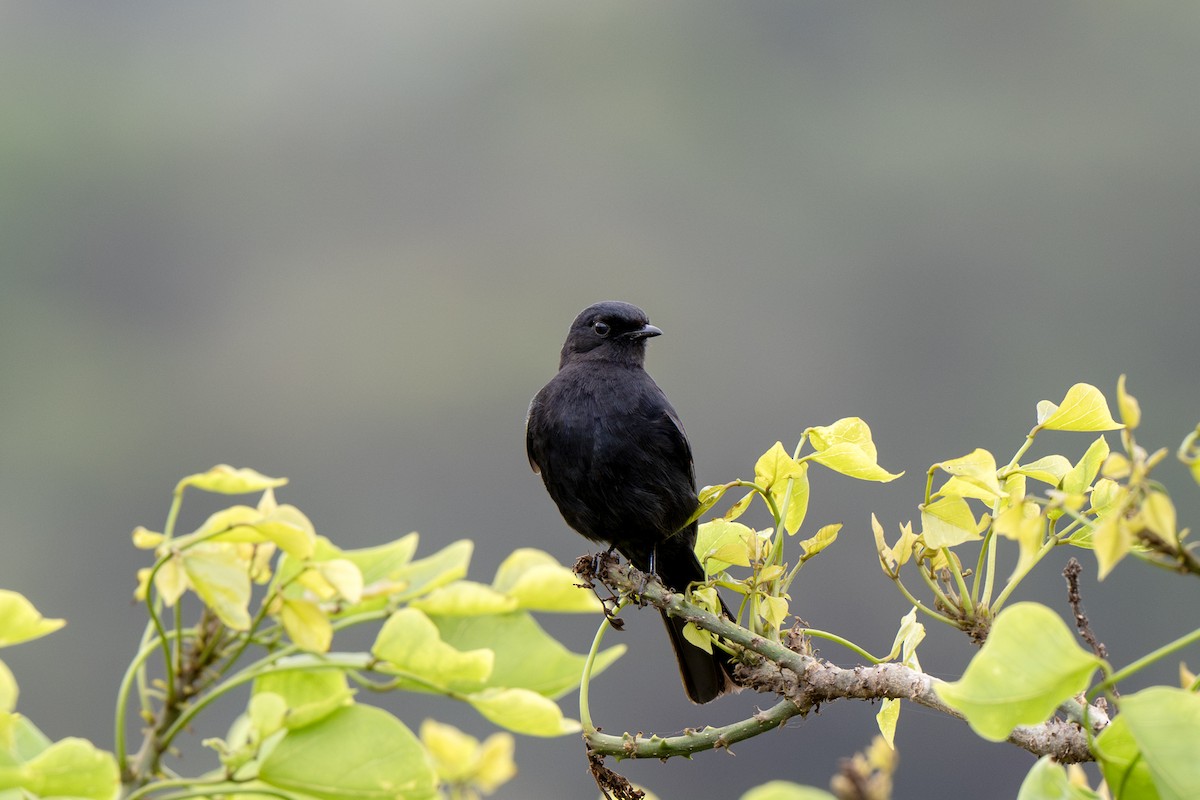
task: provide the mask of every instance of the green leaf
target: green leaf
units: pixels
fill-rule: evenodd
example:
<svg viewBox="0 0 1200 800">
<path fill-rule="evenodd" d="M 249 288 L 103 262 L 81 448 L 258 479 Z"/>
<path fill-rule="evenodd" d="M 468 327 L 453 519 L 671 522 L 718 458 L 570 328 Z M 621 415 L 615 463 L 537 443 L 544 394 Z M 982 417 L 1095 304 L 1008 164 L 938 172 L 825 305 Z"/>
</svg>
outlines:
<svg viewBox="0 0 1200 800">
<path fill-rule="evenodd" d="M 581 727 L 577 721 L 565 719 L 557 703 L 535 692 L 519 688 L 500 689 L 494 688 L 465 696 L 466 700 L 486 719 L 509 730 L 531 736 L 550 737 L 578 732 Z"/>
<path fill-rule="evenodd" d="M 330 669 L 314 670 L 287 670 L 269 673 L 255 679 L 253 693 L 268 692 L 283 697 L 288 711 L 283 723 L 290 729 L 301 728 L 319 721 L 340 708 L 353 703 L 353 692 L 349 687 L 344 673 L 339 670 Z M 280 659 L 279 666 L 286 663 L 286 659 Z"/>
<path fill-rule="evenodd" d="M 51 746 L 52 742 L 40 729 L 26 717 L 20 714 L 11 714 L 12 725 L 9 732 L 11 740 L 9 751 L 16 760 L 21 763 L 28 762 Z"/>
<path fill-rule="evenodd" d="M 1037 761 L 1024 780 L 1018 793 L 1017 800 L 1095 800 L 1099 796 L 1088 788 L 1071 784 L 1066 770 L 1049 756 L 1044 756 Z"/>
<path fill-rule="evenodd" d="M 178 483 L 175 490 L 176 495 L 189 486 L 204 491 L 230 495 L 252 493 L 285 485 L 289 479 L 268 477 L 252 469 L 246 468 L 237 469 L 225 464 L 220 464 L 203 473 L 194 474 L 186 477 Z"/>
<path fill-rule="evenodd" d="M 1117 394 L 1118 407 L 1124 426 L 1131 431 L 1137 428 L 1140 423 L 1141 415 L 1140 406 L 1136 398 L 1126 392 L 1126 374 L 1121 374 L 1118 379 Z"/>
<path fill-rule="evenodd" d="M 894 749 L 894 736 L 901 708 L 900 700 L 895 698 L 883 698 L 880 708 L 876 715 L 877 726 L 888 746 Z"/>
<path fill-rule="evenodd" d="M 757 490 L 752 489 L 745 495 L 731 506 L 724 515 L 724 519 L 730 521 L 738 519 L 748 508 L 754 497 L 759 494 Z M 1200 475 L 1198 473 L 1197 482 L 1200 483 Z M 1199 460 L 1196 464 L 1200 464 Z"/>
<path fill-rule="evenodd" d="M 487 687 L 507 687 L 528 689 L 551 698 L 557 698 L 575 689 L 579 684 L 586 656 L 572 652 L 547 633 L 528 612 L 519 611 L 504 614 L 474 617 L 448 616 L 432 617 L 444 642 L 460 651 L 486 649 L 494 654 L 492 671 L 483 684 Z M 598 652 L 592 671 L 594 677 L 612 664 L 626 649 L 623 644 Z"/>
<path fill-rule="evenodd" d="M 722 485 L 713 485 L 703 487 L 699 492 L 697 498 L 697 507 L 689 519 L 687 523 L 697 520 L 717 503 L 730 487 L 727 483 Z"/>
<path fill-rule="evenodd" d="M 821 527 L 814 536 L 799 543 L 805 552 L 801 560 L 806 560 L 814 556 L 834 543 L 843 525 L 839 522 Z"/>
<path fill-rule="evenodd" d="M 518 548 L 500 564 L 491 587 L 508 595 L 516 601 L 516 608 L 553 612 L 596 612 L 602 610 L 602 605 L 592 590 L 580 586 L 579 578 L 546 552 L 531 548 Z"/>
<path fill-rule="evenodd" d="M 0 647 L 10 646 L 42 637 L 63 627 L 67 622 L 62 619 L 49 619 L 42 616 L 28 599 L 18 592 L 0 589 Z"/>
<path fill-rule="evenodd" d="M 1039 402 L 1038 428 L 1049 430 L 1072 431 L 1102 431 L 1119 429 L 1123 426 L 1112 418 L 1103 394 L 1094 386 L 1084 383 L 1077 383 L 1069 389 L 1063 400 L 1057 405 L 1044 401 Z"/>
<path fill-rule="evenodd" d="M 394 581 L 401 569 L 410 563 L 418 545 L 419 536 L 415 531 L 387 544 L 366 548 L 341 551 L 341 555 L 356 564 L 362 573 L 364 583 L 369 585 L 382 581 Z"/>
<path fill-rule="evenodd" d="M 248 630 L 250 623 L 248 609 L 251 593 L 248 560 L 240 556 L 234 544 L 199 544 L 181 553 L 182 568 L 191 586 L 210 609 L 230 628 L 240 631 Z"/>
<path fill-rule="evenodd" d="M 283 728 L 288 709 L 285 698 L 273 692 L 260 692 L 252 695 L 249 701 L 247 709 L 247 717 L 256 737 L 256 741 L 260 742 Z"/>
<path fill-rule="evenodd" d="M 947 496 L 927 505 L 921 505 L 922 534 L 927 548 L 936 550 L 946 547 L 953 547 L 964 542 L 981 538 L 977 522 L 966 501 L 962 497 Z"/>
<path fill-rule="evenodd" d="M 1133 546 L 1134 536 L 1127 520 L 1121 515 L 1110 515 L 1093 528 L 1090 544 L 1094 549 L 1098 565 L 1098 576 L 1101 581 L 1111 572 L 1123 557 L 1129 553 Z"/>
<path fill-rule="evenodd" d="M 1009 504 L 996 518 L 992 526 L 997 534 L 1018 542 L 1019 554 L 1018 562 L 1013 571 L 1012 576 L 1020 575 L 1033 563 L 1044 542 L 1045 522 L 1038 504 L 1028 501 Z"/>
<path fill-rule="evenodd" d="M 413 598 L 465 577 L 473 550 L 473 542 L 464 539 L 455 542 L 428 557 L 408 563 L 395 570 L 392 579 L 403 584 L 405 588 L 395 595 L 402 600 Z"/>
<path fill-rule="evenodd" d="M 117 796 L 120 779 L 115 759 L 112 754 L 99 750 L 87 740 L 71 737 L 54 743 L 28 761 L 22 771 L 26 777 L 23 786 L 34 794 L 45 797 L 86 798 L 90 800 L 110 800 Z"/>
<path fill-rule="evenodd" d="M 705 568 L 707 575 L 717 574 L 732 565 L 749 566 L 752 553 L 753 541 L 758 536 L 752 529 L 743 524 L 718 518 L 699 525 L 694 549 L 698 559 Z"/>
<path fill-rule="evenodd" d="M 1096 657 L 1080 648 L 1064 622 L 1050 609 L 1035 603 L 1023 602 L 1007 608 L 995 619 L 986 643 L 970 662 L 962 678 L 958 682 L 937 684 L 936 691 L 946 703 L 964 714 L 971 728 L 984 739 L 1003 741 L 1018 725 L 1033 725 L 1043 723 L 1063 701 L 1084 690 L 1099 663 Z"/>
<path fill-rule="evenodd" d="M 1070 470 L 1072 465 L 1068 459 L 1061 455 L 1046 456 L 1028 464 L 1017 467 L 1016 472 L 1052 486 L 1057 486 L 1061 483 L 1063 478 Z"/>
<path fill-rule="evenodd" d="M 1145 526 L 1171 545 L 1178 545 L 1179 540 L 1177 526 L 1177 516 L 1175 507 L 1171 500 L 1166 494 L 1156 491 L 1151 491 L 1146 495 L 1141 510 L 1141 516 Z"/>
<path fill-rule="evenodd" d="M 517 600 L 486 585 L 470 581 L 461 580 L 439 588 L 411 601 L 410 606 L 431 615 L 473 615 L 501 613 L 517 609 L 518 604 Z"/>
<path fill-rule="evenodd" d="M 378 666 L 379 671 L 412 675 L 442 689 L 474 688 L 483 684 L 491 674 L 495 655 L 490 649 L 477 649 L 463 652 L 443 641 L 436 626 L 429 617 L 417 609 L 405 608 L 394 612 L 381 629 L 371 650 L 372 654 L 386 662 Z"/>
<path fill-rule="evenodd" d="M 302 560 L 309 558 L 314 551 L 315 530 L 310 520 L 298 509 L 292 505 L 273 506 L 269 513 L 244 505 L 236 505 L 213 513 L 194 533 L 177 538 L 173 544 L 178 548 L 183 548 L 200 539 L 209 542 L 232 543 L 252 543 L 272 542 L 289 555 Z"/>
<path fill-rule="evenodd" d="M 1200 761 L 1197 757 L 1197 744 L 1200 740 L 1200 695 L 1186 690 L 1163 686 L 1154 686 L 1121 698 L 1119 704 L 1121 715 L 1148 766 L 1159 796 L 1165 800 L 1190 800 L 1200 796 Z"/>
<path fill-rule="evenodd" d="M 322 653 L 328 652 L 332 642 L 333 630 L 328 618 L 314 602 L 301 598 L 283 598 L 279 618 L 289 638 L 301 649 L 309 652 Z"/>
<path fill-rule="evenodd" d="M 1064 477 L 1062 481 L 1062 490 L 1068 494 L 1083 494 L 1096 478 L 1102 465 L 1109 455 L 1110 449 L 1104 435 L 1093 442 L 1080 460 Z"/>
<path fill-rule="evenodd" d="M 871 432 L 866 422 L 856 417 L 842 418 L 830 426 L 819 426 L 808 429 L 807 434 L 816 452 L 804 458 L 813 460 L 835 471 L 857 479 L 881 482 L 890 482 L 904 473 L 889 473 L 878 465 L 876 448 L 873 442 Z"/>
<path fill-rule="evenodd" d="M 993 499 L 1001 495 L 995 459 L 990 452 L 979 447 L 970 454 L 942 462 L 936 465 L 940 469 L 982 490 Z"/>
<path fill-rule="evenodd" d="M 836 800 L 835 796 L 821 789 L 780 780 L 776 780 L 758 786 L 748 791 L 741 796 L 740 800 Z"/>
<path fill-rule="evenodd" d="M 436 797 L 436 777 L 424 749 L 410 730 L 399 720 L 384 710 L 371 706 L 354 704 L 340 709 L 311 725 L 289 732 L 263 761 L 258 775 L 261 780 L 277 788 L 325 800 L 431 800 Z"/>
<path fill-rule="evenodd" d="M 516 775 L 517 770 L 513 757 L 515 746 L 514 738 L 509 733 L 495 733 L 482 742 L 450 725 L 426 718 L 420 726 L 420 738 L 432 758 L 436 771 L 444 782 L 455 786 L 476 788 L 485 794 L 489 794 Z M 468 789 L 464 794 L 473 797 L 477 795 Z"/>
<path fill-rule="evenodd" d="M 10 713 L 15 709 L 19 693 L 18 685 L 11 671 L 4 662 L 0 660 L 0 714 Z"/>
<path fill-rule="evenodd" d="M 1105 780 L 1116 798 L 1138 798 L 1142 800 L 1159 800 L 1160 796 L 1154 784 L 1148 762 L 1143 758 L 1129 729 L 1125 715 L 1121 714 L 1115 717 L 1096 739 L 1095 752 Z"/>
<path fill-rule="evenodd" d="M 776 442 L 768 451 L 759 458 L 755 466 L 755 483 L 767 490 L 784 520 L 784 527 L 792 535 L 799 529 L 807 510 L 809 494 L 809 485 L 807 475 L 807 463 L 801 463 L 792 458 L 783 447 L 781 442 Z M 789 499 L 784 509 L 785 495 Z M 791 485 L 789 495 L 789 480 Z"/>
</svg>

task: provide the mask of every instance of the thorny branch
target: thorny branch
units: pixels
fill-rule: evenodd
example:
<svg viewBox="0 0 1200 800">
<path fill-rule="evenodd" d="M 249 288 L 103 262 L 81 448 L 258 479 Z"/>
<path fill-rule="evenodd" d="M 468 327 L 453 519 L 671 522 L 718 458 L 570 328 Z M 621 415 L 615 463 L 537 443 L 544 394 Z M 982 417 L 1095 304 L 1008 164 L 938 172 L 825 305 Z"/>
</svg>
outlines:
<svg viewBox="0 0 1200 800">
<path fill-rule="evenodd" d="M 749 718 L 723 727 L 688 730 L 678 736 L 612 735 L 590 730 L 584 734 L 590 753 L 621 758 L 666 758 L 724 747 L 781 726 L 794 716 L 805 717 L 823 704 L 843 699 L 876 700 L 887 698 L 904 699 L 961 720 L 963 716 L 940 700 L 934 689 L 937 679 L 897 663 L 845 668 L 811 655 L 804 636 L 792 634 L 786 643 L 771 641 L 686 601 L 683 595 L 669 591 L 657 580 L 613 559 L 586 562 L 592 569 L 575 567 L 584 580 L 598 580 L 619 594 L 636 595 L 640 600 L 708 630 L 744 649 L 735 677 L 743 686 L 779 696 L 781 702 Z M 1048 755 L 1065 764 L 1094 760 L 1085 732 L 1076 722 L 1054 719 L 1040 725 L 1017 727 L 1007 740 L 1037 756 Z M 1108 725 L 1108 713 L 1093 704 L 1086 713 L 1095 734 Z M 1070 716 L 1081 718 L 1083 709 L 1077 707 Z"/>
</svg>

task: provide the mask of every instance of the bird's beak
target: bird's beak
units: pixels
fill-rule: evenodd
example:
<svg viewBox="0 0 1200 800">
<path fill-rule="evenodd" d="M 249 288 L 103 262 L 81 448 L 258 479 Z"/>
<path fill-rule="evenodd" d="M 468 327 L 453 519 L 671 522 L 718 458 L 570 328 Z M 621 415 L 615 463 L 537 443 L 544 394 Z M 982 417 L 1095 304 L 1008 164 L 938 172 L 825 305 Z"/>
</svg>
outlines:
<svg viewBox="0 0 1200 800">
<path fill-rule="evenodd" d="M 638 330 L 628 333 L 627 336 L 632 339 L 638 340 L 661 335 L 663 331 L 655 326 L 647 323 L 645 326 Z"/>
</svg>

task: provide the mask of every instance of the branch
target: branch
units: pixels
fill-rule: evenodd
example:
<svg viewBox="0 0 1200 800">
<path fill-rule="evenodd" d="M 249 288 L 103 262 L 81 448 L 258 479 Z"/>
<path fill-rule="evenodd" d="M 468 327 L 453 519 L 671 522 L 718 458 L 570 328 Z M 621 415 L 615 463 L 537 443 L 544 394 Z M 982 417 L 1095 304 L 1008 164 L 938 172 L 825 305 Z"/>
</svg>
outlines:
<svg viewBox="0 0 1200 800">
<path fill-rule="evenodd" d="M 671 592 L 658 580 L 616 560 L 588 559 L 584 577 L 598 579 L 616 593 L 628 594 L 713 633 L 753 654 L 736 668 L 737 681 L 757 691 L 776 694 L 782 698 L 775 706 L 728 726 L 685 731 L 684 735 L 668 737 L 632 735 L 616 736 L 589 730 L 584 737 L 593 752 L 624 758 L 667 758 L 727 746 L 780 726 L 796 715 L 803 717 L 823 704 L 841 699 L 878 700 L 887 698 L 904 699 L 961 720 L 963 716 L 943 702 L 934 689 L 938 679 L 897 663 L 844 668 L 810 654 L 803 634 L 792 634 L 787 645 L 766 638 L 686 601 L 683 594 Z M 1094 760 L 1083 729 L 1076 723 L 1055 719 L 1037 726 L 1019 727 L 1010 734 L 1008 741 L 1038 756 L 1051 755 L 1062 764 Z M 1108 716 L 1102 709 L 1090 705 L 1086 713 L 1095 733 L 1107 726 Z M 1069 715 L 1082 718 L 1082 706 L 1075 706 Z"/>
</svg>

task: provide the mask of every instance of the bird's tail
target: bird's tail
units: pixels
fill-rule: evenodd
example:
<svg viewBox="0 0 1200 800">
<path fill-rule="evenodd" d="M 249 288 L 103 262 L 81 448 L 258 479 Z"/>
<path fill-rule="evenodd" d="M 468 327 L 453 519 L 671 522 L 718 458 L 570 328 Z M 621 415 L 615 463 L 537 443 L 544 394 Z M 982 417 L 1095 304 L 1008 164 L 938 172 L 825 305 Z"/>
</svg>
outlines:
<svg viewBox="0 0 1200 800">
<path fill-rule="evenodd" d="M 667 629 L 688 698 L 695 703 L 702 704 L 740 688 L 732 678 L 732 661 L 729 654 L 717 647 L 710 653 L 688 641 L 682 632 L 687 621 L 661 613 Z M 684 591 L 691 582 L 705 579 L 703 569 L 689 545 L 671 549 L 670 555 L 664 554 L 661 544 L 655 566 L 665 586 L 674 591 Z M 721 613 L 732 620 L 733 616 L 721 600 Z"/>
<path fill-rule="evenodd" d="M 740 688 L 733 680 L 730 655 L 716 647 L 709 653 L 686 640 L 683 634 L 685 621 L 677 617 L 670 617 L 662 611 L 663 617 L 676 658 L 686 694 L 691 701 L 698 704 L 706 703 L 720 696 Z"/>
</svg>

